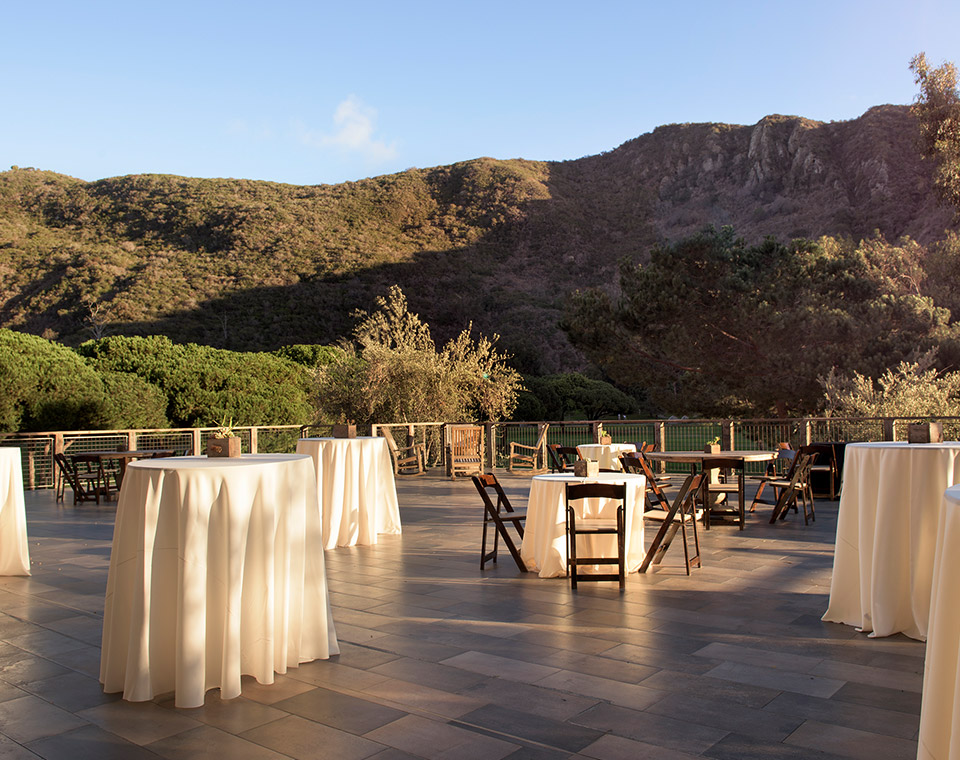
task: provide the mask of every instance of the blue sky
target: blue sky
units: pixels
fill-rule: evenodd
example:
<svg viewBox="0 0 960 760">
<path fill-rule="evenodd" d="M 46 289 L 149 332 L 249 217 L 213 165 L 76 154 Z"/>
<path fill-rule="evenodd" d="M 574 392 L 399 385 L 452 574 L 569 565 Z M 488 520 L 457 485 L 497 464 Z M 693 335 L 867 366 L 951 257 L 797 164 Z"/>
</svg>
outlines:
<svg viewBox="0 0 960 760">
<path fill-rule="evenodd" d="M 960 60 L 960 3 L 953 0 L 758 2 L 554 2 L 486 0 L 482 2 L 231 2 L 21 2 L 0 9 L 0 92 L 5 107 L 0 122 L 0 170 L 15 165 L 48 169 L 88 180 L 140 172 L 259 179 L 300 184 L 333 183 L 480 157 L 564 160 L 607 151 L 662 124 L 692 122 L 752 124 L 770 113 L 792 114 L 825 121 L 854 119 L 874 104 L 909 104 L 917 94 L 908 60 L 922 50 L 934 64 Z"/>
</svg>

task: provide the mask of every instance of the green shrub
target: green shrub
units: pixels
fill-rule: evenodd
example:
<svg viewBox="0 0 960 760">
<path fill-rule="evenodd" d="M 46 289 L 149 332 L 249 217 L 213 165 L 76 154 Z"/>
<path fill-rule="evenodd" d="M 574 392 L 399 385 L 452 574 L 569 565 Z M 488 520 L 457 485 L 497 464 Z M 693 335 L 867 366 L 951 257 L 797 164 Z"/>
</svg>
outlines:
<svg viewBox="0 0 960 760">
<path fill-rule="evenodd" d="M 157 386 L 132 373 L 105 370 L 99 373 L 106 390 L 97 427 L 105 429 L 150 428 L 166 428 L 170 426 L 166 413 L 168 403 L 166 393 Z"/>
<path fill-rule="evenodd" d="M 631 416 L 637 414 L 639 404 L 636 399 L 607 382 L 589 378 L 579 373 L 562 373 L 540 377 L 524 377 L 526 392 L 521 394 L 513 419 L 524 420 L 602 419 L 621 414 Z"/>
<path fill-rule="evenodd" d="M 271 353 L 276 356 L 312 368 L 329 364 L 342 357 L 343 349 L 333 346 L 317 344 L 297 344 L 284 346 Z"/>
<path fill-rule="evenodd" d="M 104 385 L 97 373 L 70 349 L 35 336 L 0 328 L 0 429 L 6 432 L 83 429 L 96 427 L 101 415 L 104 396 Z"/>
<path fill-rule="evenodd" d="M 162 389 L 167 399 L 166 414 L 174 426 L 209 426 L 229 418 L 237 425 L 303 424 L 314 419 L 315 413 L 310 400 L 312 372 L 308 367 L 269 353 L 241 353 L 192 344 L 179 345 L 162 336 L 140 337 L 112 336 L 82 344 L 78 350 L 100 371 L 131 372 Z"/>
</svg>

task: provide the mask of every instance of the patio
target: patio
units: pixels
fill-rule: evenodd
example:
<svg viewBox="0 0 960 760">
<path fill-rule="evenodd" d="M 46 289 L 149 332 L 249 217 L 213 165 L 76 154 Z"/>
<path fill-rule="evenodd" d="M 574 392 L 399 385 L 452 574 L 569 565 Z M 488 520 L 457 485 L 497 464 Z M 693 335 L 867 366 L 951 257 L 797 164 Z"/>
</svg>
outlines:
<svg viewBox="0 0 960 760">
<path fill-rule="evenodd" d="M 645 576 L 631 575 L 622 595 L 613 583 L 583 585 L 575 594 L 567 581 L 519 574 L 506 551 L 493 569 L 479 570 L 481 503 L 471 483 L 429 476 L 397 480 L 404 535 L 382 536 L 376 546 L 332 549 L 325 554 L 341 655 L 330 660 L 305 663 L 266 687 L 246 678 L 241 698 L 224 702 L 211 690 L 202 709 L 174 709 L 172 697 L 134 704 L 103 693 L 97 680 L 102 614 L 115 506 L 55 504 L 51 489 L 25 494 L 33 577 L 0 579 L 0 758 L 88 758 L 428 758 L 656 758 L 915 758 L 924 645 L 901 635 L 873 640 L 847 626 L 823 623 L 832 568 L 837 502 L 817 500 L 817 522 L 806 527 L 794 514 L 776 526 L 767 525 L 769 510 L 749 516 L 745 533 L 724 525 L 700 533 L 705 567 L 686 577 L 679 544 L 668 551 L 663 568 Z M 530 478 L 499 475 L 516 507 L 525 505 Z"/>
</svg>

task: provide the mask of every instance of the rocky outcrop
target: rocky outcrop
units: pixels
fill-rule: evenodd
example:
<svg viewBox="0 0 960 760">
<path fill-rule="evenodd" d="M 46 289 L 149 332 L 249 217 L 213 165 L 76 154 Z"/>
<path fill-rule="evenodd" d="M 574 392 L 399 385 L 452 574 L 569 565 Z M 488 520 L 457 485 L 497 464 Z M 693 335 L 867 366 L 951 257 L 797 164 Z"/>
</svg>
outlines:
<svg viewBox="0 0 960 760">
<path fill-rule="evenodd" d="M 749 240 L 771 235 L 783 238 L 829 235 L 867 236 L 878 230 L 891 239 L 906 235 L 928 243 L 954 224 L 953 211 L 938 204 L 932 189 L 931 164 L 920 159 L 915 122 L 906 106 L 877 106 L 853 121 L 824 123 L 793 116 L 769 115 L 753 126 L 698 124 L 668 125 L 630 141 L 610 153 L 580 160 L 580 171 L 613 173 L 648 190 L 653 197 L 651 224 L 661 239 L 675 239 L 708 225 L 732 225 Z"/>
</svg>

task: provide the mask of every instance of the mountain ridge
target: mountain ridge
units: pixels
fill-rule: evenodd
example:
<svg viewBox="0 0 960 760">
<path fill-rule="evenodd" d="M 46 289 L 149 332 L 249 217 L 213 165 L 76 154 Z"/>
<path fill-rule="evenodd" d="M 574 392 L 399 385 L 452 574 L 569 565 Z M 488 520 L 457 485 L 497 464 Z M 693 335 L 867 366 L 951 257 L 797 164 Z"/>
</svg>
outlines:
<svg viewBox="0 0 960 760">
<path fill-rule="evenodd" d="M 0 177 L 0 325 L 75 344 L 96 334 L 166 334 L 174 340 L 247 350 L 270 350 L 291 343 L 330 343 L 350 332 L 352 310 L 370 308 L 375 297 L 397 282 L 440 341 L 453 336 L 471 322 L 484 333 L 499 333 L 524 370 L 548 372 L 583 368 L 586 362 L 557 325 L 571 291 L 596 286 L 614 290 L 620 260 L 645 261 L 651 246 L 692 234 L 707 225 L 731 225 L 746 239 L 834 236 L 864 238 L 878 232 L 891 240 L 906 235 L 928 244 L 956 227 L 952 211 L 938 206 L 929 165 L 919 159 L 915 123 L 907 107 L 885 105 L 848 122 L 820 122 L 793 116 L 770 115 L 753 125 L 697 124 L 665 125 L 599 155 L 558 162 L 484 158 L 333 185 L 300 186 L 264 181 L 133 175 L 87 182 L 46 171 L 11 169 Z"/>
</svg>

